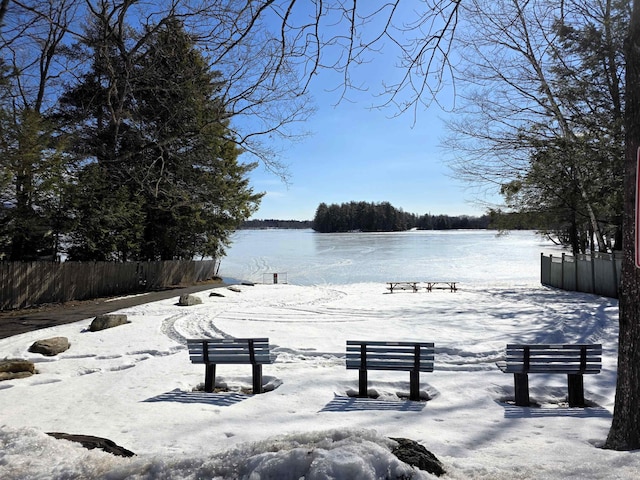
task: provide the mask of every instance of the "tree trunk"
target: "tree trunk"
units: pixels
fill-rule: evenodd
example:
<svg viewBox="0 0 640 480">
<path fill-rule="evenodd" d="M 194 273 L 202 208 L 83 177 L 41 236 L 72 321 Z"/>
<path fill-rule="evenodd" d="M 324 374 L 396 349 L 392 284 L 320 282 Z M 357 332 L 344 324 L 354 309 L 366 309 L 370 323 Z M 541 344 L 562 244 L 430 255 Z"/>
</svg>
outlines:
<svg viewBox="0 0 640 480">
<path fill-rule="evenodd" d="M 620 299 L 618 370 L 614 411 L 612 425 L 604 447 L 619 450 L 640 450 L 640 270 L 635 265 L 635 219 L 636 167 L 640 136 L 640 0 L 634 0 L 628 36 L 625 47 L 626 65 L 626 95 L 625 118 L 626 135 L 624 194 L 623 240 L 623 261 L 621 282 Z"/>
</svg>

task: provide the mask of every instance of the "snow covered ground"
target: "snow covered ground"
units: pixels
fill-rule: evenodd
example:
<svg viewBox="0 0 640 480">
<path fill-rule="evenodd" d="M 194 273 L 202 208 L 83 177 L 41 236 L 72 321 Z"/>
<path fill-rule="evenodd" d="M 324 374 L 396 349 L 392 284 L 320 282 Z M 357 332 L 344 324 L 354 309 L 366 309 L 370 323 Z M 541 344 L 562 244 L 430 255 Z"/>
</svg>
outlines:
<svg viewBox="0 0 640 480">
<path fill-rule="evenodd" d="M 132 323 L 101 332 L 88 332 L 89 320 L 0 340 L 0 357 L 25 358 L 37 362 L 38 374 L 27 379 L 0 382 L 0 479 L 300 479 L 367 479 L 436 477 L 412 469 L 391 455 L 389 436 L 416 440 L 442 460 L 449 479 L 640 479 L 640 452 L 617 452 L 600 449 L 610 426 L 615 390 L 618 301 L 591 295 L 558 291 L 535 284 L 510 287 L 462 285 L 457 294 L 446 291 L 387 293 L 384 282 L 321 286 L 279 285 L 238 285 L 239 291 L 216 289 L 224 298 L 201 293 L 202 305 L 179 307 L 176 298 L 122 310 Z M 507 343 L 599 342 L 604 346 L 602 373 L 585 376 L 585 395 L 591 406 L 582 410 L 566 407 L 566 376 L 530 375 L 530 392 L 539 407 L 524 408 L 513 406 L 513 378 L 495 367 Z M 432 340 L 436 346 L 436 371 L 421 375 L 421 389 L 431 400 L 417 403 L 401 399 L 408 390 L 409 373 L 370 371 L 369 389 L 378 399 L 358 399 L 347 395 L 357 389 L 357 371 L 345 369 L 345 341 L 362 340 Z M 210 337 L 268 337 L 278 360 L 263 368 L 268 391 L 261 395 L 245 395 L 240 390 L 251 385 L 251 368 L 246 365 L 218 366 L 218 383 L 231 391 L 210 394 L 194 391 L 204 380 L 204 366 L 190 364 L 185 338 Z M 138 455 L 126 459 L 46 436 L 44 432 L 62 432 L 107 437 Z M 51 358 L 27 352 L 33 341 L 56 336 L 68 336 L 72 346 L 67 352 Z"/>
</svg>

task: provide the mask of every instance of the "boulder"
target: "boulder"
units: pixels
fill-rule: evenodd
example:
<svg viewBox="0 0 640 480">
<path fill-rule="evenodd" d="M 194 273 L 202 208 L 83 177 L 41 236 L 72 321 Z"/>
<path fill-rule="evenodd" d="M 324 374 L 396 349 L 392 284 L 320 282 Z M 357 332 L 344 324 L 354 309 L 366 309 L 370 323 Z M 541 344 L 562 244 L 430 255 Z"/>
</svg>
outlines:
<svg viewBox="0 0 640 480">
<path fill-rule="evenodd" d="M 179 300 L 178 305 L 183 306 L 190 306 L 200 304 L 202 304 L 202 301 L 200 297 L 193 295 L 188 294 L 184 294 L 179 297 Z"/>
<path fill-rule="evenodd" d="M 440 461 L 430 452 L 423 446 L 417 442 L 409 439 L 401 438 L 391 438 L 399 444 L 394 448 L 391 452 L 401 461 L 417 468 L 428 472 L 439 477 L 446 473 Z"/>
<path fill-rule="evenodd" d="M 4 359 L 0 361 L 0 381 L 5 380 L 10 380 L 28 377 L 36 373 L 34 362 L 22 359 Z"/>
<path fill-rule="evenodd" d="M 55 438 L 76 442 L 80 443 L 84 448 L 91 449 L 99 448 L 106 452 L 117 456 L 130 457 L 134 456 L 134 453 L 118 445 L 114 442 L 108 439 L 104 438 L 87 435 L 69 434 L 57 432 L 48 432 L 47 434 Z"/>
<path fill-rule="evenodd" d="M 131 323 L 127 318 L 127 315 L 123 314 L 107 314 L 103 315 L 100 315 L 94 318 L 89 328 L 89 330 L 93 332 L 115 327 L 126 324 Z"/>
<path fill-rule="evenodd" d="M 39 353 L 46 356 L 54 356 L 65 351 L 69 349 L 70 345 L 67 337 L 53 337 L 48 339 L 39 340 L 33 343 L 29 349 L 30 352 L 35 353 Z"/>
</svg>

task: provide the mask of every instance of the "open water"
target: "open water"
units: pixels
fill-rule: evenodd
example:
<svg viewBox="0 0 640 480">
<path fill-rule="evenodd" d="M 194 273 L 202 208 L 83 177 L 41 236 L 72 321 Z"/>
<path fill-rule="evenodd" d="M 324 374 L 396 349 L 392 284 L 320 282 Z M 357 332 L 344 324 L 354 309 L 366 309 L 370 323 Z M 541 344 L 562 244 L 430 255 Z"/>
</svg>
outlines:
<svg viewBox="0 0 640 480">
<path fill-rule="evenodd" d="M 560 255 L 561 249 L 532 231 L 515 231 L 505 234 L 487 230 L 417 231 L 382 233 L 317 233 L 311 230 L 266 229 L 262 230 L 240 230 L 233 235 L 233 243 L 222 260 L 219 273 L 222 278 L 260 283 L 273 283 L 273 273 L 278 274 L 278 282 L 302 285 L 345 284 L 367 282 L 411 281 L 452 281 L 477 285 L 507 285 L 540 284 L 540 253 Z"/>
</svg>

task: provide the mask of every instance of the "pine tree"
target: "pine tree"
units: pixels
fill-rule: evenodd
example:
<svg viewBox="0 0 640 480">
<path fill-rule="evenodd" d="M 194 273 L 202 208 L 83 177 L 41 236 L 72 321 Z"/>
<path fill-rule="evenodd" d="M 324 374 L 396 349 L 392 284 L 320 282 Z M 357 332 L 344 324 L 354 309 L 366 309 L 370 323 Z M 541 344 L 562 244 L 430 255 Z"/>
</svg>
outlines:
<svg viewBox="0 0 640 480">
<path fill-rule="evenodd" d="M 79 141 L 76 150 L 86 152 L 91 162 L 85 168 L 85 183 L 94 187 L 86 188 L 81 184 L 76 187 L 78 218 L 90 218 L 92 211 L 109 221 L 83 222 L 79 222 L 75 234 L 76 252 L 95 257 L 153 260 L 192 258 L 197 255 L 217 257 L 222 254 L 232 232 L 257 209 L 261 194 L 254 194 L 245 175 L 257 165 L 238 162 L 240 152 L 229 130 L 229 119 L 219 92 L 223 81 L 218 73 L 213 72 L 178 19 L 168 18 L 161 23 L 135 35 L 135 42 L 113 36 L 114 29 L 97 21 L 93 37 L 95 43 L 87 45 L 94 51 L 94 64 L 83 80 L 65 95 L 63 103 L 68 118 L 75 119 Z M 114 230 L 122 231 L 119 245 L 101 245 L 109 250 L 100 254 L 94 246 L 100 245 L 100 239 Z M 122 49 L 131 43 L 139 47 L 130 51 Z M 92 168 L 95 161 L 101 168 Z"/>
</svg>

